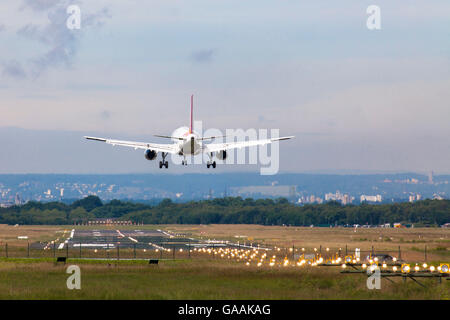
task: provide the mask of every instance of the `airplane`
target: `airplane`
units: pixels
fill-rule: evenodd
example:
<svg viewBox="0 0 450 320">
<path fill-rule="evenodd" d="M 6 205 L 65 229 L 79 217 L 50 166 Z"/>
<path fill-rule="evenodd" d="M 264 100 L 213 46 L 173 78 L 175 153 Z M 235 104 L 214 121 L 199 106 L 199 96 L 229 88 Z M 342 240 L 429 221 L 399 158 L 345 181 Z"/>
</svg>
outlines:
<svg viewBox="0 0 450 320">
<path fill-rule="evenodd" d="M 159 162 L 159 168 L 168 168 L 168 162 L 166 158 L 168 154 L 176 154 L 183 157 L 182 165 L 187 165 L 186 157 L 204 153 L 208 154 L 210 160 L 207 163 L 207 168 L 216 168 L 216 161 L 212 161 L 214 156 L 220 160 L 225 160 L 227 156 L 227 150 L 231 149 L 247 147 L 270 144 L 271 142 L 287 140 L 295 137 L 289 136 L 276 138 L 247 141 L 237 141 L 221 143 L 214 143 L 204 144 L 203 141 L 212 140 L 219 138 L 223 138 L 224 136 L 201 137 L 198 133 L 193 130 L 193 94 L 191 97 L 190 127 L 182 127 L 178 128 L 174 131 L 172 136 L 160 135 L 153 135 L 157 137 L 170 139 L 174 142 L 171 144 L 161 144 L 142 142 L 116 140 L 112 139 L 85 136 L 84 138 L 88 140 L 98 141 L 117 146 L 122 146 L 145 150 L 145 158 L 148 160 L 155 160 L 159 151 L 162 156 L 162 161 Z"/>
</svg>

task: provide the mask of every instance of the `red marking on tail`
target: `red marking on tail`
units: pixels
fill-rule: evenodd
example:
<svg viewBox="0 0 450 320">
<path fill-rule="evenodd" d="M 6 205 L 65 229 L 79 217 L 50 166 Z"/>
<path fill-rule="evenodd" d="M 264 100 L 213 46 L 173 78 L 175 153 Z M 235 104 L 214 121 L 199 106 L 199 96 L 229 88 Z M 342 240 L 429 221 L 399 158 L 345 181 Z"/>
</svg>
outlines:
<svg viewBox="0 0 450 320">
<path fill-rule="evenodd" d="M 192 134 L 193 130 L 193 95 L 191 95 L 191 104 L 190 119 L 190 129 L 189 133 Z"/>
</svg>

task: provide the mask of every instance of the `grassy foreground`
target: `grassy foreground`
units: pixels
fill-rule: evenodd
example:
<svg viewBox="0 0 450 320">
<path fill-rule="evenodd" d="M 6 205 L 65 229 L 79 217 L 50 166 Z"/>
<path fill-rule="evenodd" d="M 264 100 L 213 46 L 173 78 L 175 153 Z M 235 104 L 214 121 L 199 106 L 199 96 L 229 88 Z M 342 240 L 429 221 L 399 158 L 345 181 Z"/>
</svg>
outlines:
<svg viewBox="0 0 450 320">
<path fill-rule="evenodd" d="M 215 261 L 161 261 L 158 266 L 150 266 L 145 262 L 120 261 L 117 265 L 114 261 L 109 265 L 103 261 L 90 262 L 73 260 L 66 265 L 55 265 L 51 262 L 36 260 L 17 259 L 5 261 L 3 258 L 0 262 L 0 299 L 450 299 L 450 281 L 443 280 L 441 285 L 434 279 L 425 279 L 421 281 L 428 287 L 424 288 L 409 280 L 405 283 L 399 279 L 395 279 L 393 283 L 382 279 L 382 290 L 368 290 L 366 286 L 366 277 L 362 275 L 347 275 L 339 274 L 339 268 L 317 268 L 313 269 L 288 267 L 261 268 L 244 266 L 240 264 Z M 68 290 L 65 284 L 69 275 L 65 271 L 69 264 L 77 264 L 81 269 L 81 290 Z"/>
</svg>

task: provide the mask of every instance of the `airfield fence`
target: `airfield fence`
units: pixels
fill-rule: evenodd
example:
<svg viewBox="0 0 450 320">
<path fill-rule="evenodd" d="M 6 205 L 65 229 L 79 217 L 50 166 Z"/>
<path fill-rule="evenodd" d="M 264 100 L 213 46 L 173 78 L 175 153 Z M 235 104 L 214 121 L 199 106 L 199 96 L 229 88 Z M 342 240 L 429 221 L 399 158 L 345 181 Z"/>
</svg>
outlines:
<svg viewBox="0 0 450 320">
<path fill-rule="evenodd" d="M 162 260 L 177 259 L 218 259 L 218 249 L 224 249 L 229 248 L 243 250 L 267 251 L 267 257 L 274 257 L 284 259 L 295 260 L 321 257 L 325 260 L 331 260 L 339 257 L 343 259 L 348 256 L 355 257 L 355 248 L 348 246 L 337 248 L 333 248 L 320 246 L 313 248 L 296 245 L 285 247 L 270 246 L 251 243 L 222 243 L 218 242 L 202 244 L 178 241 L 171 239 L 171 241 L 148 244 L 140 243 L 117 243 L 94 247 L 90 247 L 81 242 L 61 243 L 24 243 L 20 244 L 4 242 L 0 244 L 0 257 L 7 258 L 46 258 L 50 259 L 60 257 L 83 259 L 130 260 L 158 259 Z M 399 261 L 427 262 L 436 258 L 435 252 L 431 253 L 425 244 L 422 248 L 412 247 L 382 248 L 374 246 L 359 249 L 359 254 L 361 261 L 374 256 L 387 256 L 394 257 Z"/>
</svg>

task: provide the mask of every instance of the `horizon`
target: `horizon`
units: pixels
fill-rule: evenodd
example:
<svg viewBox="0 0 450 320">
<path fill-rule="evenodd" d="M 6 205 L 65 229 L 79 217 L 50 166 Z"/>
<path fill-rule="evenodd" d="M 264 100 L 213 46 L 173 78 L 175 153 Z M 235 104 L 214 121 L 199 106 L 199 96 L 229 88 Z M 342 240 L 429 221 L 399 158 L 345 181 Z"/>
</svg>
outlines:
<svg viewBox="0 0 450 320">
<path fill-rule="evenodd" d="M 261 175 L 257 172 L 245 171 L 212 172 L 157 172 L 140 172 L 96 173 L 76 173 L 53 172 L 49 173 L 41 172 L 29 172 L 31 173 L 16 172 L 8 173 L 0 172 L 0 176 L 3 175 L 66 175 L 70 176 L 77 175 L 103 175 L 107 176 L 116 175 L 159 175 L 164 176 L 166 175 L 171 176 L 194 175 L 219 175 L 236 174 Z M 352 172 L 342 172 L 346 170 L 331 172 L 322 171 L 312 172 L 295 172 L 281 171 L 268 177 L 275 177 L 278 175 L 324 175 L 347 176 L 374 175 L 417 175 L 427 177 L 430 172 L 398 171 L 363 171 L 359 172 L 350 170 Z M 440 176 L 449 176 L 450 173 L 441 173 L 433 171 L 433 177 Z"/>
</svg>

